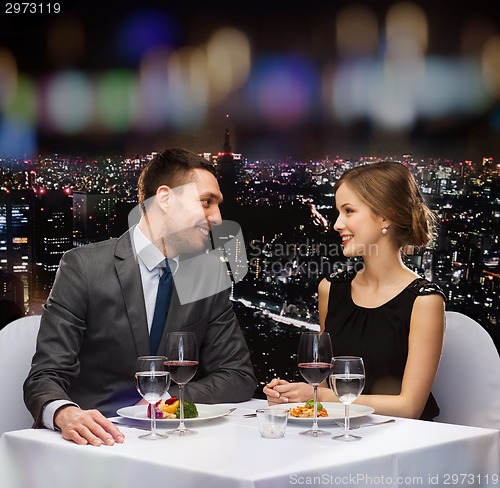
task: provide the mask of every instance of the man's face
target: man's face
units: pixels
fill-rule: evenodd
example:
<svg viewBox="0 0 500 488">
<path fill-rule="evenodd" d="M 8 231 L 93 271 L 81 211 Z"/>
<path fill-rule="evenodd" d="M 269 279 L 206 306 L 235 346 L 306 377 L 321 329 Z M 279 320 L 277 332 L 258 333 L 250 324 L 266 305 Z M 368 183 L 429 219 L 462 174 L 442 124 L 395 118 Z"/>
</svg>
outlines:
<svg viewBox="0 0 500 488">
<path fill-rule="evenodd" d="M 206 247 L 207 242 L 210 237 L 209 232 L 213 226 L 220 225 L 222 221 L 219 206 L 223 198 L 216 178 L 208 171 L 201 169 L 193 170 L 194 181 L 181 186 L 170 189 L 166 225 L 167 231 L 165 237 L 168 255 L 173 256 L 180 253 L 198 253 L 203 251 Z"/>
</svg>

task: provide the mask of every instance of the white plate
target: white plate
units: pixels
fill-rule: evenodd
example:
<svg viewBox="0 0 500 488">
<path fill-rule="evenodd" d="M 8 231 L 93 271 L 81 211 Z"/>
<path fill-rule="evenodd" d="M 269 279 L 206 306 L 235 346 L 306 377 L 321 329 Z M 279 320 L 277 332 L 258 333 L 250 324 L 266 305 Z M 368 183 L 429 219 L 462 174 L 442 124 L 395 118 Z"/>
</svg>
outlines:
<svg viewBox="0 0 500 488">
<path fill-rule="evenodd" d="M 199 416 L 195 418 L 189 418 L 185 419 L 185 422 L 190 422 L 214 419 L 225 416 L 230 413 L 230 409 L 227 407 L 219 405 L 199 404 L 195 404 L 198 410 Z M 135 420 L 145 420 L 149 422 L 151 421 L 147 415 L 147 405 L 133 405 L 135 406 L 125 407 L 118 410 L 117 414 L 122 417 Z M 173 424 L 177 425 L 179 423 L 179 419 L 157 419 L 157 424 Z"/>
<path fill-rule="evenodd" d="M 332 422 L 339 419 L 344 419 L 344 406 L 342 403 L 330 402 L 321 402 L 323 406 L 328 412 L 328 417 L 318 417 L 318 424 Z M 355 418 L 371 414 L 375 411 L 374 408 L 357 404 L 351 404 L 349 410 L 349 418 Z M 289 421 L 295 423 L 308 424 L 308 425 L 312 423 L 312 418 L 301 418 L 289 416 Z M 303 403 L 293 403 L 280 405 L 276 405 L 270 408 L 281 408 L 285 407 L 290 408 L 295 408 L 299 406 L 302 406 L 306 403 L 302 402 Z"/>
</svg>

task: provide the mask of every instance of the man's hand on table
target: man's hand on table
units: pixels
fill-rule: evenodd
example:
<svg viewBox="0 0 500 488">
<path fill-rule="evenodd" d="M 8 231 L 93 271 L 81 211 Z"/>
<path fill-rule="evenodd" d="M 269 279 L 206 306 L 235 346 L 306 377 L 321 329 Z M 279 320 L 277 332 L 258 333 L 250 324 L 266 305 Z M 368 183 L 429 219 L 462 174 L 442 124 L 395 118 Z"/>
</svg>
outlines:
<svg viewBox="0 0 500 488">
<path fill-rule="evenodd" d="M 123 443 L 125 437 L 117 427 L 113 424 L 97 410 L 83 410 L 73 405 L 64 407 L 57 411 L 54 417 L 54 424 L 61 430 L 63 438 L 74 442 L 80 445 L 85 445 L 90 444 L 97 447 L 103 444 L 110 446 L 116 443 Z"/>
</svg>

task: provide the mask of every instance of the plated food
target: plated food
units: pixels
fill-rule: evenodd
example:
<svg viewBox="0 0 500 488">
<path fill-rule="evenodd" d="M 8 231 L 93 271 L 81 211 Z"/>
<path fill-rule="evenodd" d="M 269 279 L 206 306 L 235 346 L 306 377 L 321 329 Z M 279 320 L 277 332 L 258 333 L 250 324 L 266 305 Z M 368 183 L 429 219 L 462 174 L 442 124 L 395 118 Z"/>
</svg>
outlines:
<svg viewBox="0 0 500 488">
<path fill-rule="evenodd" d="M 205 404 L 195 403 L 199 415 L 195 418 L 185 418 L 185 422 L 194 423 L 215 419 L 226 416 L 230 413 L 230 409 L 227 406 L 214 404 Z M 147 408 L 144 404 L 120 408 L 117 412 L 118 416 L 137 421 L 145 421 L 150 422 L 150 419 L 147 414 Z M 157 423 L 160 425 L 178 425 L 179 421 L 179 418 L 163 418 L 163 414 L 161 418 L 157 418 Z"/>
<path fill-rule="evenodd" d="M 290 408 L 289 414 L 291 417 L 302 418 L 313 418 L 314 414 L 314 402 L 312 399 L 307 401 L 304 405 L 297 405 L 296 407 Z M 317 402 L 317 414 L 318 418 L 323 417 L 328 417 L 328 412 L 326 408 L 319 402 Z"/>
<path fill-rule="evenodd" d="M 180 401 L 174 396 L 165 400 L 161 400 L 156 403 L 156 419 L 164 420 L 167 419 L 180 419 Z M 184 411 L 184 418 L 198 418 L 199 413 L 195 404 L 188 400 L 183 401 Z M 150 419 L 152 415 L 152 410 L 151 405 L 148 405 L 147 410 L 147 415 Z"/>
<path fill-rule="evenodd" d="M 322 416 L 318 415 L 318 424 L 334 424 L 338 420 L 343 420 L 345 415 L 343 403 L 333 402 L 322 402 L 322 407 L 326 410 L 327 414 L 326 416 Z M 286 406 L 290 409 L 289 419 L 287 420 L 291 423 L 309 425 L 312 421 L 312 413 L 310 417 L 299 417 L 292 415 L 292 411 L 298 412 L 295 409 L 299 408 L 299 411 L 305 407 L 305 403 L 291 403 Z M 350 418 L 360 417 L 374 413 L 374 409 L 368 406 L 357 404 L 350 404 L 349 413 Z M 270 408 L 283 408 L 283 404 L 273 406 Z"/>
</svg>

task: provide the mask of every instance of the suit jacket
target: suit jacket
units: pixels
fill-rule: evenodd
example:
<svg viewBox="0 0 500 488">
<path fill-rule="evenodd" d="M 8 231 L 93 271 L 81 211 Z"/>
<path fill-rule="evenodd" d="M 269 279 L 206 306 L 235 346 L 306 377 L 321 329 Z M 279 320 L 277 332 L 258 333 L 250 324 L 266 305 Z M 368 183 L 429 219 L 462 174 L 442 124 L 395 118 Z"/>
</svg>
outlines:
<svg viewBox="0 0 500 488">
<path fill-rule="evenodd" d="M 84 409 L 98 409 L 106 416 L 116 415 L 117 409 L 136 403 L 141 399 L 135 387 L 135 364 L 138 356 L 149 355 L 149 336 L 139 268 L 132 246 L 130 232 L 118 238 L 69 250 L 62 258 L 53 287 L 43 311 L 37 345 L 30 372 L 24 384 L 25 403 L 35 419 L 35 426 L 41 426 L 42 406 L 54 400 L 66 400 L 74 402 Z M 196 376 L 185 388 L 186 398 L 199 403 L 237 402 L 251 399 L 257 384 L 248 349 L 226 290 L 190 303 L 181 304 L 174 285 L 168 316 L 157 354 L 165 354 L 166 332 L 182 330 L 195 332 L 199 351 L 199 368 Z M 201 281 L 190 273 L 183 273 L 184 278 L 191 276 L 193 292 Z M 207 274 L 213 279 L 224 279 L 224 272 L 214 273 L 212 268 Z M 177 395 L 177 386 L 171 386 L 170 395 Z M 190 284 L 183 283 L 183 294 Z"/>
</svg>

